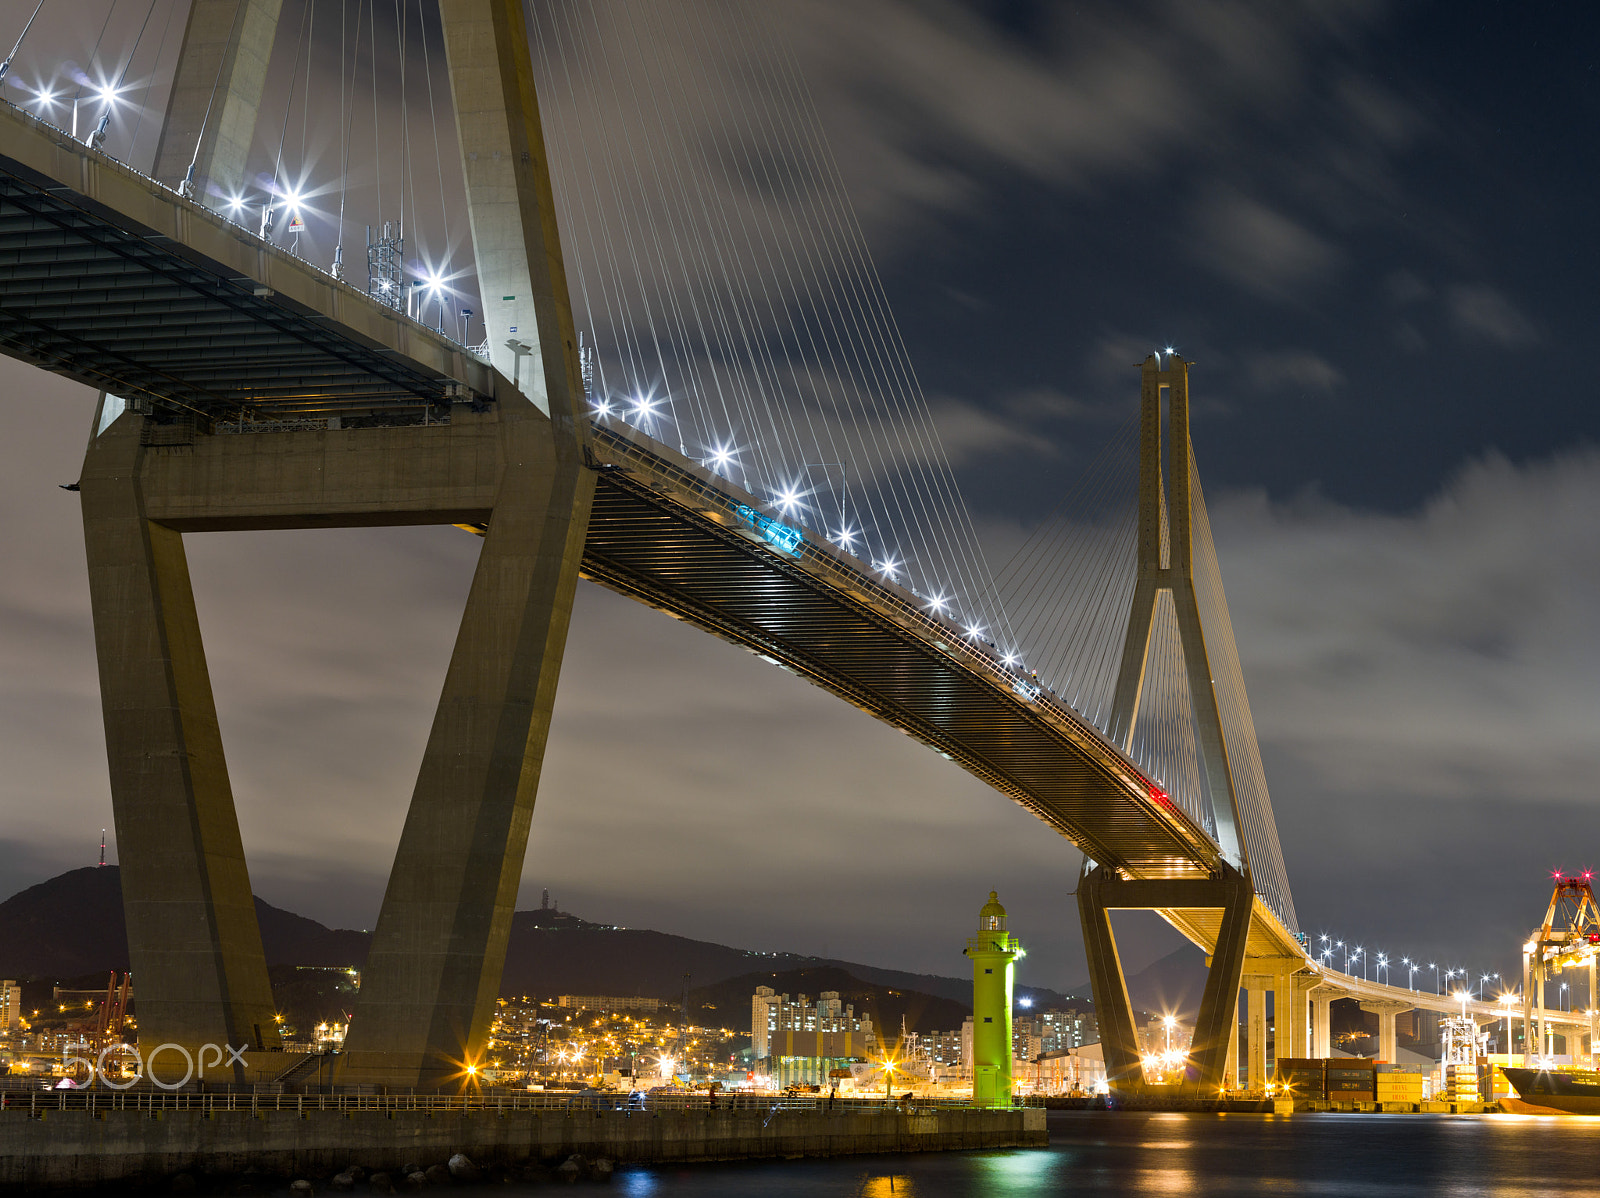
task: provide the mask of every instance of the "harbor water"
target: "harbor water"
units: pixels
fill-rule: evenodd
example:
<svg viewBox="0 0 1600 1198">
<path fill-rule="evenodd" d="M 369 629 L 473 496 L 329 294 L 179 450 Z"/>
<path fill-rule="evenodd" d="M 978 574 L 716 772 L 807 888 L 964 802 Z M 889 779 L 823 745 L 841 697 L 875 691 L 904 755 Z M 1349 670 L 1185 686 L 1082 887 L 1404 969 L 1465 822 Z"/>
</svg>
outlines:
<svg viewBox="0 0 1600 1198">
<path fill-rule="evenodd" d="M 1387 1198 L 1415 1195 L 1600 1198 L 1600 1118 L 1365 1114 L 1215 1115 L 1084 1111 L 1051 1113 L 1049 1149 L 631 1168 L 620 1170 L 611 1188 L 632 1198 L 761 1196 L 765 1198 L 1003 1198 L 1172 1195 L 1191 1198 L 1273 1195 Z"/>
</svg>

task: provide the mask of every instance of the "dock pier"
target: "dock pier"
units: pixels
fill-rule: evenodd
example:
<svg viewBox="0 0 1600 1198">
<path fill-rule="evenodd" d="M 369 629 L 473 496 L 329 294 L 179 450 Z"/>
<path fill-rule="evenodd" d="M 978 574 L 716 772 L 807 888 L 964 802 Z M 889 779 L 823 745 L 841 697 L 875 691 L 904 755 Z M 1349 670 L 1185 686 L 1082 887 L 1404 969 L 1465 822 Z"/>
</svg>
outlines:
<svg viewBox="0 0 1600 1198">
<path fill-rule="evenodd" d="M 574 1155 L 626 1163 L 688 1162 L 1048 1146 L 1043 1107 L 977 1108 L 957 1105 L 782 1099 L 710 1105 L 703 1097 L 636 1105 L 622 1099 L 523 1094 L 464 1098 L 424 1095 L 107 1094 L 58 1092 L 7 1096 L 0 1114 L 0 1191 L 69 1190 L 170 1178 L 183 1172 L 199 1179 L 253 1173 L 276 1178 L 327 1178 L 355 1164 L 370 1173 L 443 1162 L 458 1152 L 487 1167 L 558 1161 Z"/>
</svg>

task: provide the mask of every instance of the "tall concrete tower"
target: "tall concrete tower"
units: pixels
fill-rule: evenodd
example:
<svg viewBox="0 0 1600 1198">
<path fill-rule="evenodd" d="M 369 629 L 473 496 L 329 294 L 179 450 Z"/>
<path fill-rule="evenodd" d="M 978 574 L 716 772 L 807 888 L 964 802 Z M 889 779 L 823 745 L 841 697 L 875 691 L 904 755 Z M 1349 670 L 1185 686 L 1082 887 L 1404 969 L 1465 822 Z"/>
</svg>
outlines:
<svg viewBox="0 0 1600 1198">
<path fill-rule="evenodd" d="M 1007 911 L 998 901 L 996 892 L 991 890 L 988 902 L 981 908 L 977 935 L 968 939 L 965 955 L 972 961 L 974 973 L 972 1063 L 974 1104 L 1009 1105 L 1012 1094 L 1012 1008 L 1014 961 L 1024 953 L 1017 939 L 1007 931 Z"/>
</svg>

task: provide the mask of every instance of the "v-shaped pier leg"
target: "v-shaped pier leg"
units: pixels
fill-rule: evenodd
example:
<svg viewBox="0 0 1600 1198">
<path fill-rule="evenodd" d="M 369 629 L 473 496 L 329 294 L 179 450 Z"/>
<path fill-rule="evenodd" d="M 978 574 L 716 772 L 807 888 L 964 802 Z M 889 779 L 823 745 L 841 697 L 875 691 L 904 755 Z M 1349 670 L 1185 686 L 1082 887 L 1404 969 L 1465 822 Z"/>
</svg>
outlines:
<svg viewBox="0 0 1600 1198">
<path fill-rule="evenodd" d="M 140 480 L 144 417 L 125 411 L 90 442 L 80 483 L 87 559 L 122 890 L 142 1050 L 169 1043 L 195 1056 L 204 1044 L 269 1050 L 279 1046 L 274 1007 L 180 532 L 149 519 Z M 168 1049 L 152 1072 L 166 1079 L 185 1072 L 181 1053 Z M 205 1053 L 215 1079 L 227 1058 L 218 1048 Z"/>
<path fill-rule="evenodd" d="M 1237 1024 L 1238 1000 L 1253 907 L 1254 889 L 1247 878 L 1225 865 L 1220 886 L 1224 902 L 1218 936 L 1211 958 L 1190 1051 L 1190 1082 L 1203 1095 L 1215 1094 L 1225 1084 L 1229 1071 L 1228 1054 L 1233 1047 Z"/>
<path fill-rule="evenodd" d="M 1077 893 L 1079 911 L 1090 972 L 1091 989 L 1106 1068 L 1108 1084 L 1118 1094 L 1141 1088 L 1144 1082 L 1141 1056 L 1129 997 L 1109 915 L 1118 905 L 1112 898 L 1123 885 L 1112 872 L 1100 865 L 1080 876 Z"/>
<path fill-rule="evenodd" d="M 343 1084 L 431 1087 L 461 1085 L 484 1052 L 500 981 L 583 548 L 594 475 L 583 466 L 578 442 L 524 403 L 520 420 L 501 412 L 503 469 L 483 546 L 366 965 L 338 1079 Z"/>
<path fill-rule="evenodd" d="M 341 1081 L 423 1086 L 469 1083 L 486 1044 L 500 979 L 587 525 L 595 477 L 584 466 L 578 428 L 583 390 L 521 0 L 443 0 L 439 8 L 490 355 L 513 380 L 522 354 L 531 359 L 520 387 L 527 401 L 501 405 L 500 469 L 484 544 L 377 926 L 341 1072 Z"/>
</svg>

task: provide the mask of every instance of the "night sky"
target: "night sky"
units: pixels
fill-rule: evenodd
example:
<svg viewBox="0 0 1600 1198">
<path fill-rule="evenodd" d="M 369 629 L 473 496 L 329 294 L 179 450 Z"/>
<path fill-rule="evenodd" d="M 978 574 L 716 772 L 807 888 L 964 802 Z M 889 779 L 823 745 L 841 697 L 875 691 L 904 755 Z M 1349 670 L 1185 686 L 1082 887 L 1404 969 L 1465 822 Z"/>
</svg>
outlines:
<svg viewBox="0 0 1600 1198">
<path fill-rule="evenodd" d="M 1144 354 L 1169 344 L 1192 361 L 1196 448 L 1301 926 L 1409 956 L 1505 972 L 1544 908 L 1549 870 L 1600 864 L 1597 594 L 1600 484 L 1594 356 L 1596 21 L 1583 5 L 1178 2 L 1083 4 L 793 0 L 765 15 L 803 68 L 991 561 L 1005 559 L 1130 411 Z M 1086 977 L 1073 894 L 1080 855 L 1026 813 L 910 739 L 746 653 L 586 583 L 581 585 L 524 876 L 523 906 L 544 888 L 585 918 L 730 942 L 959 975 L 963 938 L 989 888 L 998 888 L 1029 951 L 1021 980 L 1063 987 Z M 187 541 L 254 887 L 267 900 L 335 924 L 372 925 L 477 550 L 476 538 L 448 529 L 193 535 Z M 0 492 L 0 893 L 92 860 L 110 812 L 77 498 L 55 486 L 76 479 L 94 397 L 84 388 L 5 360 L 0 377 L 7 440 Z M 739 54 L 711 5 L 684 62 Z M 1131 942 L 1134 967 L 1178 942 L 1151 931 Z"/>
</svg>

